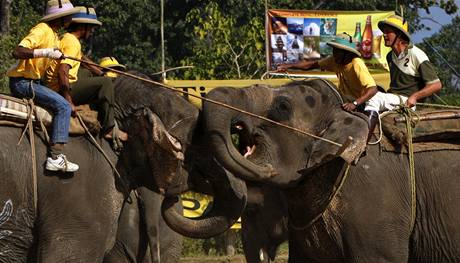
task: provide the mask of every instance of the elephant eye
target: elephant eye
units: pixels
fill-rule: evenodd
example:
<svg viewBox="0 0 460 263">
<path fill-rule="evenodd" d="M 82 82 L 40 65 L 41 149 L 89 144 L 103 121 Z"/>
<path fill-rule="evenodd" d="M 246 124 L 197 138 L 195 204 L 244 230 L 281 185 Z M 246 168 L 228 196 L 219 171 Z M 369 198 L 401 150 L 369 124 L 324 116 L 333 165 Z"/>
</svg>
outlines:
<svg viewBox="0 0 460 263">
<path fill-rule="evenodd" d="M 289 98 L 284 96 L 280 96 L 275 98 L 269 110 L 268 114 L 268 118 L 269 118 L 275 121 L 286 121 L 291 119 L 292 113 L 292 106 Z"/>
</svg>

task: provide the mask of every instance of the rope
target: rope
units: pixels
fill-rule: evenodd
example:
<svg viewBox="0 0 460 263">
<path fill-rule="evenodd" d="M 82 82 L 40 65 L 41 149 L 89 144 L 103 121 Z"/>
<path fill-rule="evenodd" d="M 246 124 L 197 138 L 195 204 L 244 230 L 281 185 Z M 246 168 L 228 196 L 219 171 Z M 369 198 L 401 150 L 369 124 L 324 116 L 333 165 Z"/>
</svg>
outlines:
<svg viewBox="0 0 460 263">
<path fill-rule="evenodd" d="M 370 142 L 369 140 L 368 144 L 371 145 L 375 145 L 380 143 L 383 137 L 383 133 L 381 119 L 382 118 L 380 113 L 378 112 L 377 111 L 378 120 L 379 134 L 379 138 L 374 142 Z M 384 115 L 383 113 L 382 115 Z"/>
<path fill-rule="evenodd" d="M 411 211 L 410 230 L 409 228 L 411 234 L 415 225 L 416 209 L 416 187 L 415 166 L 414 153 L 412 135 L 413 132 L 412 127 L 416 125 L 416 122 L 413 121 L 413 116 L 417 114 L 413 110 L 406 106 L 400 106 L 396 111 L 404 116 L 406 120 L 407 139 L 408 149 L 409 166 L 410 176 L 411 201 Z"/>
<path fill-rule="evenodd" d="M 32 99 L 29 99 L 27 108 L 29 116 L 28 119 L 27 126 L 28 127 L 23 130 L 29 130 L 29 136 L 31 147 L 32 172 L 32 181 L 33 191 L 34 209 L 35 213 L 37 212 L 38 202 L 38 189 L 36 159 L 36 151 L 34 137 L 35 137 L 34 132 L 32 120 L 32 115 L 34 107 L 34 103 Z"/>
<path fill-rule="evenodd" d="M 325 207 L 329 206 L 330 203 L 336 196 L 341 189 L 343 185 L 349 174 L 349 170 L 351 166 L 350 164 L 347 164 L 347 166 L 344 173 L 339 182 L 338 187 L 336 184 L 334 187 L 333 192 L 330 196 L 328 205 Z M 303 226 L 295 226 L 291 219 L 290 221 L 289 219 L 289 223 L 292 228 L 296 230 L 302 230 L 306 229 L 310 227 L 321 217 L 322 217 L 326 209 L 324 209 L 305 225 Z"/>
<path fill-rule="evenodd" d="M 446 105 L 437 104 L 423 103 L 416 103 L 417 106 L 435 107 L 438 108 L 455 109 L 460 109 L 460 106 Z"/>
<path fill-rule="evenodd" d="M 163 88 L 168 89 L 172 91 L 180 93 L 217 105 L 251 116 L 255 118 L 260 119 L 275 125 L 291 130 L 310 137 L 330 143 L 339 147 L 343 146 L 342 144 L 329 140 L 301 130 L 297 128 L 278 122 L 272 120 L 238 108 L 224 103 L 196 95 L 183 90 L 175 89 L 174 87 L 158 82 L 140 77 L 129 73 L 111 68 L 101 66 L 95 63 L 88 61 L 72 57 L 64 56 L 64 58 L 73 60 L 88 64 L 94 66 L 123 75 L 142 81 L 153 84 L 155 84 Z"/>
<path fill-rule="evenodd" d="M 37 214 L 38 200 L 38 187 L 37 178 L 36 157 L 35 138 L 32 120 L 33 114 L 35 107 L 33 100 L 35 97 L 35 93 L 33 87 L 33 83 L 31 80 L 30 85 L 32 93 L 32 98 L 26 99 L 24 98 L 23 100 L 26 104 L 28 116 L 27 117 L 27 123 L 23 131 L 17 144 L 18 145 L 20 144 L 27 130 L 29 131 L 29 137 L 31 148 L 32 175 L 33 202 L 34 206 L 34 213 Z"/>
</svg>

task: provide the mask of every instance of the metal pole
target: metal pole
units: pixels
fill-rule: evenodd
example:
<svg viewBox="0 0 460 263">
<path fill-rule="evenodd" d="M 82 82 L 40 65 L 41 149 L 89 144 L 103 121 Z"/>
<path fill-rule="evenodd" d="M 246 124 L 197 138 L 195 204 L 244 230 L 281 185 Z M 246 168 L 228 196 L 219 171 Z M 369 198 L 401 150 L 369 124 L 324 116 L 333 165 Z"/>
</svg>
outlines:
<svg viewBox="0 0 460 263">
<path fill-rule="evenodd" d="M 161 64 L 163 74 L 162 75 L 162 79 L 164 80 L 166 79 L 165 62 L 165 55 L 164 36 L 164 0 L 160 0 L 161 4 L 161 16 L 160 21 L 161 19 L 161 31 L 160 29 L 161 37 L 161 57 L 162 55 Z"/>
<path fill-rule="evenodd" d="M 269 64 L 270 61 L 269 56 L 269 47 L 270 49 L 269 42 L 270 36 L 268 32 L 269 21 L 268 16 L 268 0 L 265 0 L 265 22 L 266 38 L 265 42 L 266 58 L 266 70 L 267 72 L 270 71 Z"/>
</svg>

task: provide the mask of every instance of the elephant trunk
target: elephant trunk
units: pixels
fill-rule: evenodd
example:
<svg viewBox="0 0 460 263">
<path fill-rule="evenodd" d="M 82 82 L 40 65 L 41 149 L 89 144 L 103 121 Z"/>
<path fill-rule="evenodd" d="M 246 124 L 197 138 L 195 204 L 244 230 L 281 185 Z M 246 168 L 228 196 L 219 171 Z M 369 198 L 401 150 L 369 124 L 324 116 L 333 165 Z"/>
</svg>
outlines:
<svg viewBox="0 0 460 263">
<path fill-rule="evenodd" d="M 212 237 L 222 233 L 229 229 L 238 219 L 242 213 L 246 205 L 247 195 L 247 189 L 245 183 L 222 168 L 217 162 L 213 161 L 214 167 L 220 168 L 217 170 L 211 169 L 210 173 L 214 173 L 214 178 L 210 178 L 214 194 L 214 199 L 212 203 L 211 210 L 198 218 L 193 219 L 187 218 L 177 212 L 173 205 L 178 202 L 178 198 L 166 196 L 161 207 L 163 217 L 168 225 L 175 231 L 182 235 L 193 238 L 198 238 L 203 239 Z"/>
<path fill-rule="evenodd" d="M 263 181 L 272 177 L 277 174 L 270 165 L 264 166 L 257 165 L 245 158 L 234 146 L 231 137 L 231 125 L 235 123 L 240 119 L 249 119 L 247 116 L 242 117 L 241 113 L 205 101 L 203 107 L 203 117 L 205 124 L 205 128 L 210 145 L 218 161 L 227 169 L 237 176 L 245 180 Z M 228 104 L 240 109 L 252 111 L 243 105 L 245 103 L 256 103 L 243 96 L 244 94 L 241 90 L 229 88 L 219 88 L 208 93 L 208 98 Z M 251 108 L 256 108 L 253 104 Z"/>
</svg>

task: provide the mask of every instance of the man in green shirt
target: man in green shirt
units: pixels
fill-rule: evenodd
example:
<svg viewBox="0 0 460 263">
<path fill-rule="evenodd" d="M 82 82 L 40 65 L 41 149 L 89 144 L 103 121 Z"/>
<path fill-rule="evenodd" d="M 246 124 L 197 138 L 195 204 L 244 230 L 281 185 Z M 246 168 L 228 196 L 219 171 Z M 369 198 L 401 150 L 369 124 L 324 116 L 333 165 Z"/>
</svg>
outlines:
<svg viewBox="0 0 460 263">
<path fill-rule="evenodd" d="M 409 107 L 414 107 L 419 100 L 432 95 L 440 90 L 442 85 L 432 64 L 425 53 L 420 49 L 411 43 L 408 31 L 408 24 L 402 17 L 394 15 L 377 24 L 384 34 L 385 46 L 391 47 L 392 51 L 388 53 L 386 58 L 390 69 L 390 88 L 387 93 L 379 92 L 366 103 L 365 110 L 371 112 L 379 112 L 393 109 L 402 102 Z M 372 132 L 378 120 L 378 113 L 371 116 L 370 124 Z"/>
</svg>

